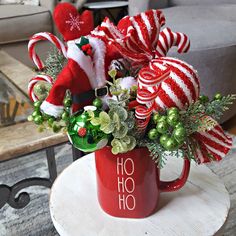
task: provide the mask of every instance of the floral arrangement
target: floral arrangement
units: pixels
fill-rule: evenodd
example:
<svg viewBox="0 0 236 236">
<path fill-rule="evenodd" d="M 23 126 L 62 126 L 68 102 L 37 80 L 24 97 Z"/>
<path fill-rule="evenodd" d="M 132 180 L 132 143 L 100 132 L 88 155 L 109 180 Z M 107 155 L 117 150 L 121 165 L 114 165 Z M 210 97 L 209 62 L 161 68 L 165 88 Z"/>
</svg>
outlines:
<svg viewBox="0 0 236 236">
<path fill-rule="evenodd" d="M 46 129 L 51 129 L 55 132 L 66 131 L 72 144 L 77 148 L 85 152 L 95 151 L 109 145 L 113 154 L 125 153 L 137 147 L 147 147 L 156 163 L 160 166 L 164 165 L 168 155 L 186 157 L 199 163 L 203 163 L 215 160 L 219 161 L 231 149 L 232 139 L 224 133 L 217 121 L 228 108 L 236 97 L 232 95 L 222 96 L 219 92 L 211 99 L 204 95 L 200 95 L 199 79 L 197 73 L 192 66 L 183 61 L 165 56 L 171 46 L 177 46 L 179 54 L 189 51 L 190 44 L 187 35 L 180 33 L 176 33 L 167 28 L 159 32 L 160 27 L 164 25 L 165 19 L 161 11 L 153 10 L 144 13 L 146 21 L 139 15 L 132 17 L 124 17 L 116 27 L 107 17 L 102 24 L 93 30 L 90 14 L 86 12 L 80 17 L 70 4 L 63 5 L 56 8 L 54 18 L 67 43 L 67 47 L 55 36 L 48 33 L 37 34 L 32 37 L 29 44 L 30 56 L 41 71 L 41 73 L 30 81 L 29 88 L 29 94 L 34 103 L 35 110 L 29 119 L 39 126 L 39 131 Z M 51 51 L 44 66 L 34 50 L 35 43 L 41 40 L 50 40 L 60 51 Z M 70 18 L 72 13 L 80 20 L 78 24 L 66 26 L 67 19 L 58 19 L 64 10 L 65 6 L 70 10 Z M 81 30 L 79 23 L 88 26 L 86 30 Z M 80 104 L 75 104 L 79 97 Z M 79 95 L 75 100 L 75 94 Z"/>
</svg>

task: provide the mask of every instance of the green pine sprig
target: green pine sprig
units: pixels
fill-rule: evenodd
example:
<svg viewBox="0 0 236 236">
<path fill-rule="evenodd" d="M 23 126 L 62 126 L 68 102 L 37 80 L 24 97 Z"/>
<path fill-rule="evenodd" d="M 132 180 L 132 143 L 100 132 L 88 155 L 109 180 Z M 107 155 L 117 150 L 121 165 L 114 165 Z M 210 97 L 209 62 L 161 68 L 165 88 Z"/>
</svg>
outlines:
<svg viewBox="0 0 236 236">
<path fill-rule="evenodd" d="M 213 100 L 210 102 L 206 104 L 205 109 L 205 114 L 208 115 L 217 120 L 223 115 L 224 111 L 228 110 L 230 105 L 232 105 L 234 100 L 236 99 L 236 95 L 234 94 L 232 95 L 223 96 L 222 99 L 217 100 Z"/>
<path fill-rule="evenodd" d="M 45 74 L 50 76 L 55 80 L 58 75 L 62 70 L 67 60 L 62 53 L 55 48 L 51 49 L 45 61 L 45 68 L 41 73 L 41 74 Z"/>
</svg>

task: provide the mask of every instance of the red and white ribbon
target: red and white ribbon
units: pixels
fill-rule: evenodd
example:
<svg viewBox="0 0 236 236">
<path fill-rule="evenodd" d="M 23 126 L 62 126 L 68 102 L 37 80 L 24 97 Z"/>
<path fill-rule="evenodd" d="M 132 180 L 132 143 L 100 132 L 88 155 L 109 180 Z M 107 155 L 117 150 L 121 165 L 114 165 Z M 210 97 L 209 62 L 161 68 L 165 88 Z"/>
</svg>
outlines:
<svg viewBox="0 0 236 236">
<path fill-rule="evenodd" d="M 232 139 L 230 136 L 226 135 L 224 131 L 218 123 L 214 128 L 209 131 L 203 132 L 196 132 L 193 136 L 193 137 L 198 143 L 198 148 L 196 145 L 196 149 L 194 155 L 196 159 L 199 164 L 205 163 L 213 161 L 219 161 L 228 153 L 232 146 Z"/>
<path fill-rule="evenodd" d="M 188 51 L 190 47 L 190 41 L 188 37 L 184 34 L 179 32 L 174 32 L 169 28 L 165 28 L 164 30 L 160 32 L 159 37 L 159 38 L 156 49 L 156 57 L 162 57 L 166 56 L 169 50 L 172 46 L 177 46 L 178 48 L 178 53 L 184 53 Z"/>
<path fill-rule="evenodd" d="M 158 87 L 160 83 L 164 80 L 169 77 L 170 72 L 167 68 L 164 72 L 159 70 L 154 70 L 149 66 L 141 69 L 138 76 L 138 81 L 137 102 L 142 105 L 137 106 L 135 111 L 135 115 L 138 120 L 142 120 L 144 121 L 139 121 L 137 124 L 139 130 L 144 130 L 146 127 L 153 111 L 154 110 L 155 100 L 158 95 Z"/>
<path fill-rule="evenodd" d="M 34 87 L 38 82 L 42 81 L 47 82 L 51 84 L 53 84 L 53 80 L 50 76 L 46 75 L 38 75 L 34 77 L 30 80 L 30 81 L 28 85 L 28 94 L 30 98 L 33 102 L 38 101 L 38 98 L 34 92 Z"/>
<path fill-rule="evenodd" d="M 47 40 L 51 42 L 53 44 L 61 51 L 65 58 L 66 57 L 67 59 L 67 49 L 65 45 L 54 35 L 48 32 L 42 32 L 40 33 L 34 34 L 30 39 L 28 45 L 28 49 L 30 58 L 31 58 L 39 70 L 42 70 L 44 66 L 43 62 L 42 61 L 36 53 L 35 50 L 36 43 L 43 40 Z"/>
</svg>

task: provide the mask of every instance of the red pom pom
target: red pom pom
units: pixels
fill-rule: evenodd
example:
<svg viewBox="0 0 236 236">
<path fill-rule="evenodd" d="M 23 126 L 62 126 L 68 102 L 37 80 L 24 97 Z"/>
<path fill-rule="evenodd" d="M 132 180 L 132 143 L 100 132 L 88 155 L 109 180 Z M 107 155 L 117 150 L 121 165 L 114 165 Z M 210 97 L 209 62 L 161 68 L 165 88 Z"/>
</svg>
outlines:
<svg viewBox="0 0 236 236">
<path fill-rule="evenodd" d="M 77 10 L 72 4 L 68 3 L 62 3 L 57 5 L 54 11 L 53 17 L 56 25 L 58 29 L 63 36 L 65 41 L 73 40 L 85 35 L 87 35 L 94 29 L 94 25 L 92 12 L 85 10 L 80 16 Z"/>
<path fill-rule="evenodd" d="M 78 134 L 80 137 L 84 137 L 85 136 L 87 132 L 86 128 L 83 127 L 79 128 L 78 133 Z"/>
</svg>

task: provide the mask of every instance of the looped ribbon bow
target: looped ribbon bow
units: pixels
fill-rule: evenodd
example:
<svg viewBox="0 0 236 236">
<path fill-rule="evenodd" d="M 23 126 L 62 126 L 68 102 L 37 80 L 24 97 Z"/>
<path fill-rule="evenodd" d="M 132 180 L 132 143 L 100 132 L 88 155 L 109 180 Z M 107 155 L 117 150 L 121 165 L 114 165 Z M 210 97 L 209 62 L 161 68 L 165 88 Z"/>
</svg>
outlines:
<svg viewBox="0 0 236 236">
<path fill-rule="evenodd" d="M 158 10 L 150 10 L 133 17 L 126 16 L 115 26 L 107 17 L 91 34 L 102 39 L 115 46 L 120 53 L 131 61 L 132 66 L 141 68 L 139 72 L 137 80 L 138 84 L 137 101 L 139 104 L 136 108 L 137 127 L 141 130 L 145 130 L 147 126 L 153 111 L 167 108 L 175 106 L 182 110 L 188 105 L 197 100 L 199 96 L 199 82 L 197 73 L 190 65 L 178 59 L 166 57 L 167 53 L 172 46 L 177 46 L 179 53 L 183 53 L 188 51 L 190 47 L 190 42 L 188 38 L 185 34 L 178 32 L 173 32 L 168 27 L 160 32 L 160 28 L 165 24 L 165 18 L 162 12 Z M 212 130 L 201 132 L 196 132 L 191 136 L 197 143 L 194 155 L 198 163 L 204 163 L 213 160 L 218 161 L 228 153 L 232 145 L 232 139 L 226 135 L 218 123 L 215 121 L 216 125 Z"/>
</svg>

